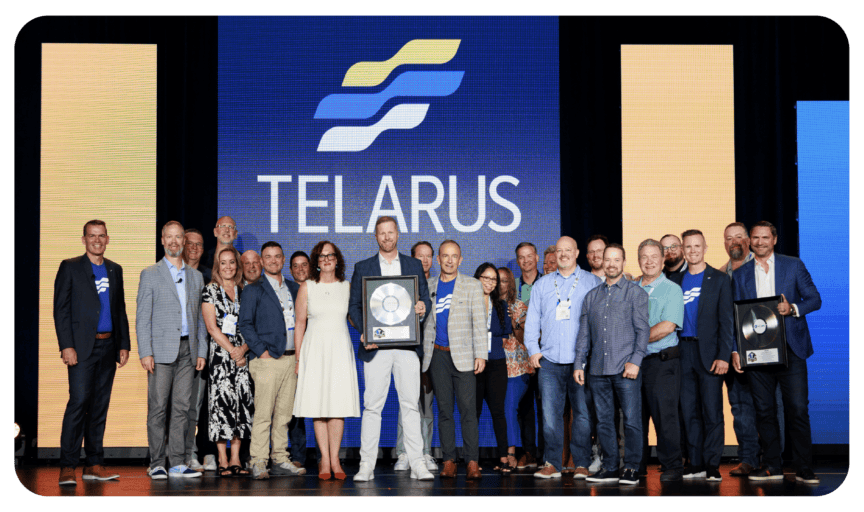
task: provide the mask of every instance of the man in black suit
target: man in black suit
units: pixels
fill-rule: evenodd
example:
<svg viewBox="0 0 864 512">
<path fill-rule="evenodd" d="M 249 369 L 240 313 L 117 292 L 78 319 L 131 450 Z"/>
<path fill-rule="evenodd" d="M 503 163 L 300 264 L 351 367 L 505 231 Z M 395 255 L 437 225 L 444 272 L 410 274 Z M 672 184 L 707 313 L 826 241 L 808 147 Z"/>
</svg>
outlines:
<svg viewBox="0 0 864 512">
<path fill-rule="evenodd" d="M 55 280 L 53 313 L 62 359 L 68 370 L 70 398 L 65 409 L 61 432 L 60 485 L 73 485 L 77 484 L 75 469 L 78 465 L 83 436 L 85 444 L 86 464 L 83 475 L 83 480 L 107 480 L 119 478 L 118 474 L 110 472 L 103 467 L 103 439 L 111 392 L 116 368 L 124 366 L 129 359 L 130 339 L 123 284 L 122 267 L 103 256 L 109 241 L 106 224 L 100 220 L 92 220 L 84 224 L 82 242 L 85 246 L 85 255 L 62 261 Z"/>
<path fill-rule="evenodd" d="M 680 339 L 681 378 L 680 399 L 691 465 L 684 471 L 684 478 L 706 478 L 710 481 L 722 481 L 718 468 L 725 443 L 722 387 L 732 350 L 733 318 L 731 283 L 725 273 L 710 266 L 703 260 L 707 247 L 702 231 L 691 229 L 682 233 L 684 257 L 687 261 L 686 272 L 673 272 L 668 278 L 680 286 L 684 294 L 684 321 Z"/>
</svg>

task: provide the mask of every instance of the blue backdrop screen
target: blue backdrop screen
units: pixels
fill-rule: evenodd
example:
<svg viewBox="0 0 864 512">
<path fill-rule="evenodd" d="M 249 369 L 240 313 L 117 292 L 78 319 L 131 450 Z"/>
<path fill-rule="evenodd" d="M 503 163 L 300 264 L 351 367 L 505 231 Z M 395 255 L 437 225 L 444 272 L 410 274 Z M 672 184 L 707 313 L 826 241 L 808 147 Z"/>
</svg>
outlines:
<svg viewBox="0 0 864 512">
<path fill-rule="evenodd" d="M 849 269 L 849 102 L 803 101 L 797 104 L 799 215 L 799 232 L 800 254 L 822 298 L 822 309 L 806 316 L 815 353 L 808 360 L 810 413 L 813 444 L 849 444 L 849 274 L 838 269 Z"/>
<path fill-rule="evenodd" d="M 529 240 L 541 248 L 554 242 L 560 234 L 559 171 L 558 18 L 384 17 L 225 18 L 219 19 L 219 141 L 218 196 L 220 215 L 232 215 L 239 229 L 238 249 L 257 249 L 268 240 L 278 241 L 288 254 L 296 250 L 310 251 L 316 242 L 327 239 L 339 246 L 346 259 L 349 277 L 354 263 L 377 253 L 373 225 L 380 214 L 396 217 L 400 230 L 400 248 L 405 254 L 414 242 L 427 239 L 435 248 L 448 237 L 463 246 L 462 272 L 471 275 L 482 261 L 511 265 L 516 244 Z M 394 446 L 397 403 L 393 388 L 383 413 L 381 447 Z M 343 446 L 359 446 L 359 418 L 347 421 Z M 488 412 L 483 413 L 480 442 L 484 446 L 495 445 Z M 362 364 L 358 363 L 362 398 Z"/>
</svg>

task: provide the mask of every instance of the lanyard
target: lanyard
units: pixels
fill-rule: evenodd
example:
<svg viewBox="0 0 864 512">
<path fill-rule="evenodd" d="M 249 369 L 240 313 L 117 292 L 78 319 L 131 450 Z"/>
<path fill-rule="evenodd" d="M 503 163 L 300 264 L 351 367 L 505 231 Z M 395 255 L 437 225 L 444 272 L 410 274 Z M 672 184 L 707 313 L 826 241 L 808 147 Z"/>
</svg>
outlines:
<svg viewBox="0 0 864 512">
<path fill-rule="evenodd" d="M 557 299 L 557 304 L 561 304 L 561 298 L 559 290 L 557 284 L 557 274 L 553 279 L 553 285 L 554 283 Z M 573 292 L 575 289 L 579 281 L 579 277 L 577 276 L 573 284 L 567 297 L 567 301 L 569 302 Z"/>
<path fill-rule="evenodd" d="M 222 302 L 227 314 L 236 314 L 238 306 L 238 302 L 236 300 L 231 303 L 227 301 L 228 296 L 224 288 L 225 287 L 220 286 L 222 294 Z M 235 285 L 234 290 L 234 294 L 237 298 L 237 288 Z"/>
</svg>

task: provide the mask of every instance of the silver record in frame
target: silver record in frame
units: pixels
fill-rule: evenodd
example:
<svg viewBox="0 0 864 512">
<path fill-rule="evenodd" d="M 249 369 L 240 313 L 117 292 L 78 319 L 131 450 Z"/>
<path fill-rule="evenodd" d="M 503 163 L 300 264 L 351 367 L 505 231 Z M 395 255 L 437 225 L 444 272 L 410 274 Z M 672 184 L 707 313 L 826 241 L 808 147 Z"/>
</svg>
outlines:
<svg viewBox="0 0 864 512">
<path fill-rule="evenodd" d="M 734 301 L 734 311 L 738 351 L 742 368 L 748 368 L 777 365 L 788 366 L 785 324 L 777 309 L 781 300 L 780 296 Z"/>
<path fill-rule="evenodd" d="M 420 344 L 419 335 L 420 331 L 419 316 L 415 314 L 414 305 L 418 300 L 418 276 L 387 276 L 385 277 L 363 277 L 363 311 L 365 344 L 374 344 L 380 347 L 415 346 Z"/>
</svg>

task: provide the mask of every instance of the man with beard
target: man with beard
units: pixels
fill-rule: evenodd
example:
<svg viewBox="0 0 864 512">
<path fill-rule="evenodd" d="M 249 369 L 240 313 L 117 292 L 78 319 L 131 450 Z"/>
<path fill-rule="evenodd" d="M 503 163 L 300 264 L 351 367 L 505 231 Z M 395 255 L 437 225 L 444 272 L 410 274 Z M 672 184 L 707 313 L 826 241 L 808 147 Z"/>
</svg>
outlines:
<svg viewBox="0 0 864 512">
<path fill-rule="evenodd" d="M 217 243 L 216 247 L 208 252 L 205 263 L 210 265 L 213 268 L 217 268 L 217 263 L 214 256 L 219 253 L 222 249 L 233 247 L 233 243 L 237 239 L 238 233 L 235 221 L 229 216 L 223 216 L 218 219 L 213 231 L 214 235 L 217 239 Z"/>
<path fill-rule="evenodd" d="M 184 227 L 178 221 L 170 221 L 163 226 L 161 239 L 165 252 L 164 258 L 141 272 L 137 297 L 136 330 L 139 358 L 142 366 L 148 373 L 148 404 L 147 427 L 149 451 L 151 458 L 148 474 L 153 480 L 169 477 L 200 477 L 201 473 L 191 469 L 185 464 L 186 438 L 193 387 L 193 372 L 204 370 L 207 352 L 207 333 L 200 310 L 203 278 L 200 272 L 185 265 L 182 258 L 185 236 Z M 166 458 L 172 467 L 166 474 L 165 418 L 169 397 L 171 401 L 171 416 Z"/>
<path fill-rule="evenodd" d="M 588 292 L 582 305 L 580 326 L 577 339 L 573 378 L 580 385 L 586 385 L 585 368 L 590 356 L 589 374 L 594 396 L 594 408 L 598 418 L 597 431 L 603 451 L 603 465 L 587 477 L 588 482 L 620 482 L 631 486 L 638 483 L 638 470 L 642 457 L 642 402 L 641 391 L 642 375 L 640 370 L 647 348 L 650 332 L 648 321 L 648 295 L 633 282 L 624 279 L 622 274 L 625 263 L 625 250 L 620 244 L 610 244 L 604 252 L 606 282 Z M 620 479 L 618 474 L 619 454 L 614 423 L 615 398 L 621 404 L 625 426 L 625 467 Z"/>
<path fill-rule="evenodd" d="M 609 244 L 608 237 L 598 234 L 590 237 L 587 242 L 586 249 L 586 254 L 591 273 L 601 279 L 601 281 L 605 281 L 606 277 L 604 266 L 604 250 Z"/>
<path fill-rule="evenodd" d="M 244 287 L 249 284 L 256 282 L 261 278 L 262 266 L 261 258 L 257 252 L 251 249 L 246 251 L 241 255 L 241 259 L 244 283 Z"/>
<path fill-rule="evenodd" d="M 680 366 L 677 330 L 683 325 L 684 309 L 683 293 L 680 287 L 666 278 L 663 272 L 663 248 L 657 240 L 645 239 L 638 247 L 639 263 L 643 275 L 638 284 L 649 294 L 649 323 L 651 327 L 647 353 L 642 363 L 643 439 L 642 462 L 640 466 L 640 475 L 647 475 L 648 441 L 647 437 L 649 419 L 653 419 L 657 436 L 657 455 L 665 470 L 662 477 L 665 482 L 683 480 L 683 471 L 679 415 Z"/>
<path fill-rule="evenodd" d="M 779 383 L 788 420 L 790 444 L 797 481 L 810 484 L 818 484 L 819 480 L 810 467 L 812 463 L 812 441 L 808 403 L 808 373 L 806 360 L 814 353 L 805 315 L 821 308 L 821 297 L 803 262 L 795 257 L 775 254 L 774 249 L 777 242 L 777 230 L 770 222 L 761 221 L 751 226 L 750 237 L 755 259 L 741 266 L 733 275 L 733 300 L 742 300 L 781 296 L 777 311 L 783 318 L 787 343 L 787 365 L 756 366 L 748 371 L 756 416 L 756 423 L 763 454 L 762 467 L 747 477 L 753 481 L 780 480 L 784 479 L 775 401 L 776 389 Z M 732 364 L 736 372 L 742 372 L 737 346 L 733 345 Z"/>
<path fill-rule="evenodd" d="M 662 246 L 664 258 L 663 268 L 663 272 L 667 278 L 673 273 L 678 273 L 683 274 L 687 269 L 687 263 L 684 258 L 683 253 L 683 247 L 679 238 L 673 234 L 668 234 L 663 236 L 660 240 Z"/>
<path fill-rule="evenodd" d="M 199 230 L 192 228 L 185 229 L 186 239 L 183 255 L 183 258 L 186 265 L 201 272 L 205 283 L 209 283 L 212 276 L 212 270 L 206 263 L 202 261 L 203 251 L 203 235 Z"/>
</svg>

